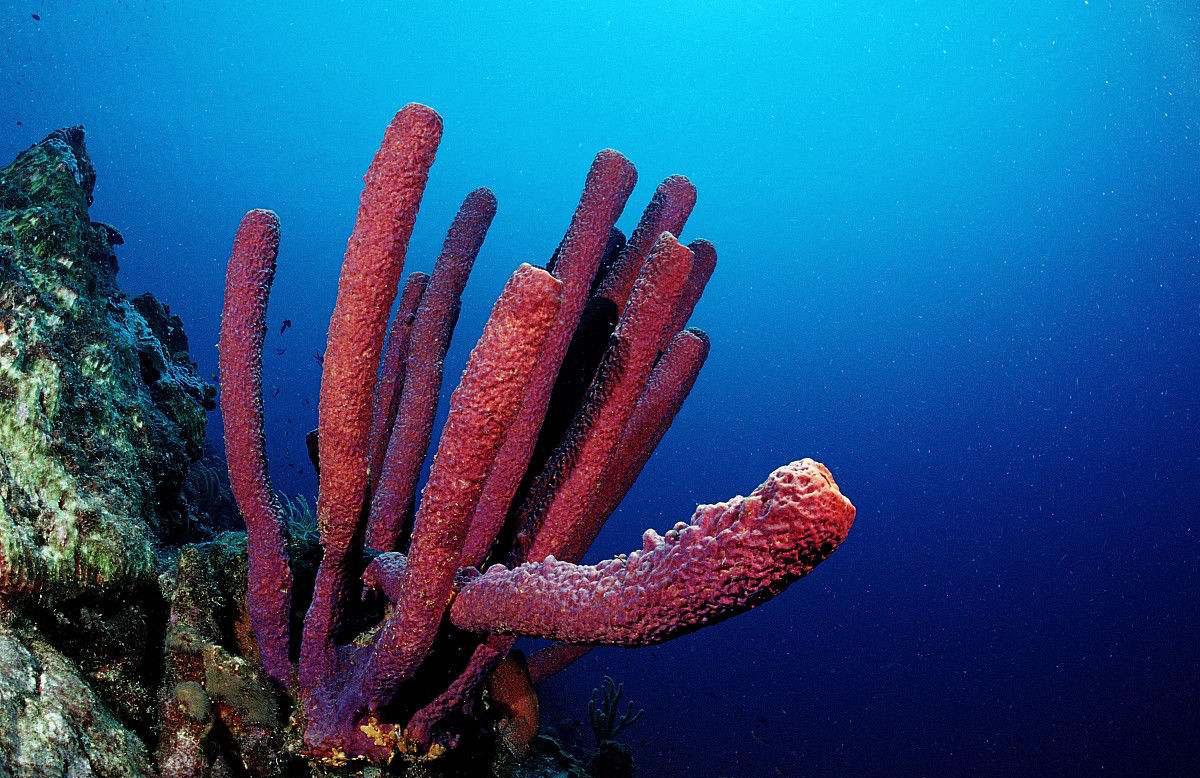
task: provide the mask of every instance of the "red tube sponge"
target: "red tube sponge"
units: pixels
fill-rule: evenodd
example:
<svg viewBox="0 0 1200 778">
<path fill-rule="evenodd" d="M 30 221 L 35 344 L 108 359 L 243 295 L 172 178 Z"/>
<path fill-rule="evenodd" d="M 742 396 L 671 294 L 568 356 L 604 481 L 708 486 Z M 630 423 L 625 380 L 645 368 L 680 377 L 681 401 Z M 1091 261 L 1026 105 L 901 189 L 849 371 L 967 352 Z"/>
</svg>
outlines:
<svg viewBox="0 0 1200 778">
<path fill-rule="evenodd" d="M 389 702 L 388 696 L 413 673 L 426 656 L 437 635 L 449 599 L 472 512 L 483 489 L 484 480 L 509 425 L 515 417 L 545 339 L 557 315 L 562 284 L 545 271 L 523 264 L 513 275 L 499 299 L 451 400 L 451 409 L 416 519 L 397 606 L 376 640 L 366 674 L 365 691 L 372 706 Z"/>
<path fill-rule="evenodd" d="M 614 150 L 605 150 L 596 155 L 586 179 L 583 192 L 566 234 L 550 264 L 553 274 L 563 282 L 563 297 L 557 320 L 547 340 L 521 409 L 498 455 L 472 522 L 462 561 L 467 566 L 478 565 L 483 561 L 500 531 L 529 463 L 557 376 L 587 301 L 592 283 L 604 254 L 613 225 L 620 215 L 636 181 L 636 171 L 627 159 Z"/>
<path fill-rule="evenodd" d="M 226 454 L 231 490 L 246 523 L 248 536 L 248 599 L 251 624 L 267 674 L 282 686 L 288 686 L 293 669 L 289 656 L 291 587 L 292 578 L 287 558 L 280 508 L 269 479 L 265 448 L 262 393 L 262 353 L 266 327 L 266 307 L 275 272 L 280 234 L 278 218 L 269 210 L 253 210 L 245 215 L 237 232 L 227 270 L 219 353 Z"/>
<path fill-rule="evenodd" d="M 635 406 L 661 348 L 678 299 L 691 269 L 691 252 L 668 233 L 663 233 L 643 268 L 607 352 L 583 404 L 567 432 L 567 440 L 534 483 L 522 516 L 523 547 L 529 548 L 525 558 L 536 561 L 552 554 L 560 555 L 578 529 L 577 522 L 589 522 L 594 515 L 590 508 L 606 465 Z"/>
<path fill-rule="evenodd" d="M 545 270 L 522 265 L 506 285 L 451 397 L 448 418 L 407 539 L 417 481 L 431 436 L 446 353 L 466 280 L 496 208 L 488 190 L 472 192 L 453 223 L 431 278 L 409 277 L 381 366 L 380 354 L 417 210 L 441 134 L 441 121 L 431 109 L 412 104 L 396 114 L 368 171 L 330 322 L 319 406 L 319 490 L 317 513 L 322 555 L 304 625 L 297 669 L 290 662 L 289 608 L 292 584 L 281 522 L 264 455 L 261 363 L 267 301 L 278 249 L 278 222 L 268 211 L 251 211 L 239 229 L 229 267 L 220 349 L 229 474 L 249 532 L 249 616 L 267 674 L 294 689 L 304 755 L 337 766 L 361 758 L 383 766 L 399 754 L 418 759 L 436 756 L 466 734 L 489 676 L 493 703 L 509 712 L 500 733 L 519 747 L 537 730 L 537 701 L 522 663 L 510 652 L 519 634 L 562 641 L 529 662 L 534 679 L 563 668 L 593 645 L 647 645 L 728 617 L 775 595 L 833 552 L 850 528 L 855 512 L 823 466 L 806 459 L 780 469 L 748 497 L 698 508 L 690 524 L 678 523 L 664 538 L 649 530 L 640 551 L 592 566 L 576 565 L 663 436 L 699 373 L 709 347 L 703 332 L 683 329 L 716 263 L 715 249 L 703 240 L 684 247 L 676 239 L 695 203 L 695 188 L 681 175 L 664 180 L 627 243 L 614 226 L 637 179 L 632 164 L 611 149 L 597 154 L 566 235 Z M 368 624 L 352 612 L 361 595 L 387 598 L 381 619 Z M 515 569 L 495 565 L 482 575 L 473 567 L 491 557 L 506 559 Z"/>
<path fill-rule="evenodd" d="M 421 467 L 426 457 L 443 376 L 443 363 L 459 316 L 461 295 L 496 210 L 496 198 L 485 187 L 469 194 L 462 204 L 450 228 L 417 312 L 410 336 L 403 388 L 379 479 L 378 489 L 372 500 L 366 535 L 366 544 L 382 551 L 392 551 L 412 508 Z"/>
<path fill-rule="evenodd" d="M 826 467 L 806 458 L 775 470 L 749 497 L 698 507 L 690 524 L 679 523 L 663 537 L 648 529 L 641 550 L 588 567 L 550 559 L 507 570 L 498 564 L 464 586 L 453 603 L 450 620 L 459 628 L 471 631 L 512 633 L 550 638 L 566 642 L 637 646 L 654 644 L 737 614 L 777 593 L 828 557 L 847 536 L 855 515 L 854 506 L 842 495 Z"/>
<path fill-rule="evenodd" d="M 372 421 L 369 444 L 371 454 L 370 469 L 372 487 L 378 481 L 391 432 L 393 428 L 403 388 L 410 343 L 410 336 L 420 302 L 429 281 L 429 276 L 421 272 L 415 272 L 409 275 L 403 290 L 397 312 L 390 329 L 372 410 Z"/>
<path fill-rule="evenodd" d="M 358 527 L 367 485 L 371 416 L 385 329 L 402 270 L 406 248 L 442 132 L 442 120 L 431 108 L 411 103 L 396 114 L 366 175 L 355 226 L 348 243 L 327 338 L 318 408 L 320 470 L 316 517 L 324 552 L 315 582 L 313 598 L 303 629 L 301 683 L 306 686 L 326 680 L 335 670 L 333 636 L 340 621 L 347 582 L 346 562 Z"/>
</svg>

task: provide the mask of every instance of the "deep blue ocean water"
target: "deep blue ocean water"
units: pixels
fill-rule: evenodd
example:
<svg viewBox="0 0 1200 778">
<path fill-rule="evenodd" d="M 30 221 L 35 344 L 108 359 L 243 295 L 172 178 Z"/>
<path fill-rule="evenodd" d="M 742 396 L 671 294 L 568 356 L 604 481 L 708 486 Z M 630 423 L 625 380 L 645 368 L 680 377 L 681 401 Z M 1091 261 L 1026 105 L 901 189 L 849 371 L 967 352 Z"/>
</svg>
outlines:
<svg viewBox="0 0 1200 778">
<path fill-rule="evenodd" d="M 1192 3 L 1071 0 L 737 3 L 444 4 L 91 2 L 0 1 L 0 157 L 5 161 L 56 127 L 83 122 L 99 177 L 93 215 L 122 229 L 122 287 L 155 292 L 185 319 L 195 360 L 212 374 L 227 249 L 241 213 L 254 206 L 276 209 L 285 229 L 270 321 L 295 325 L 269 337 L 265 371 L 271 463 L 278 488 L 311 496 L 315 489 L 302 437 L 314 425 L 320 351 L 364 171 L 394 110 L 414 100 L 437 108 L 446 131 L 409 253 L 408 269 L 428 269 L 458 200 L 479 184 L 495 190 L 501 207 L 468 289 L 446 376 L 456 377 L 502 282 L 518 261 L 544 262 L 561 237 L 593 153 L 614 146 L 636 163 L 641 177 L 622 226 L 629 230 L 656 183 L 671 172 L 689 175 L 701 194 L 684 236 L 713 239 L 721 253 L 717 272 L 692 322 L 712 335 L 711 359 L 674 427 L 591 553 L 595 559 L 638 546 L 641 529 L 687 519 L 694 505 L 748 492 L 779 464 L 808 455 L 827 463 L 860 512 L 849 541 L 811 576 L 758 610 L 654 649 L 597 651 L 549 684 L 543 699 L 548 725 L 582 717 L 588 691 L 609 673 L 647 713 L 627 737 L 644 776 L 1186 775 L 1200 763 L 1200 348 L 1200 16 Z"/>
</svg>

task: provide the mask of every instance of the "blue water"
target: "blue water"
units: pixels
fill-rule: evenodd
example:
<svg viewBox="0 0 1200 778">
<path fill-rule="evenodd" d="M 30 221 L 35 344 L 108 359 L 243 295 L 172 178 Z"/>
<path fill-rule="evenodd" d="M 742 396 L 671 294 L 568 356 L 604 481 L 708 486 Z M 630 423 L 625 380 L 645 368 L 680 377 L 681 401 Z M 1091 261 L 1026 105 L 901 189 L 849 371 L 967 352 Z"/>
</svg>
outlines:
<svg viewBox="0 0 1200 778">
<path fill-rule="evenodd" d="M 588 691 L 609 673 L 647 713 L 628 737 L 644 776 L 1184 775 L 1200 761 L 1200 399 L 1200 222 L 1200 18 L 1191 2 L 1003 2 L 590 3 L 586 9 L 535 4 L 329 3 L 316 12 L 291 4 L 3 1 L 0 13 L 0 158 L 7 159 L 57 126 L 84 123 L 99 179 L 93 215 L 122 229 L 122 286 L 156 293 L 184 317 L 202 371 L 212 373 L 227 248 L 241 213 L 254 206 L 276 209 L 285 231 L 270 320 L 295 326 L 269 338 L 265 369 L 271 464 L 280 489 L 313 493 L 302 434 L 313 426 L 325 327 L 363 173 L 394 110 L 412 100 L 435 106 L 447 127 L 409 255 L 409 269 L 427 269 L 460 197 L 478 184 L 494 188 L 501 207 L 468 289 L 446 374 L 456 376 L 504 279 L 518 261 L 544 262 L 562 235 L 592 155 L 611 145 L 637 163 L 641 178 L 622 226 L 629 228 L 658 180 L 677 171 L 691 176 L 701 195 L 685 234 L 716 242 L 719 268 L 692 322 L 712 335 L 712 357 L 674 427 L 592 552 L 593 559 L 636 547 L 642 529 L 686 519 L 695 504 L 749 491 L 777 465 L 807 455 L 827 462 L 860 512 L 848 543 L 814 574 L 759 610 L 652 650 L 599 650 L 548 685 L 544 698 L 548 724 L 582 716 Z"/>
</svg>

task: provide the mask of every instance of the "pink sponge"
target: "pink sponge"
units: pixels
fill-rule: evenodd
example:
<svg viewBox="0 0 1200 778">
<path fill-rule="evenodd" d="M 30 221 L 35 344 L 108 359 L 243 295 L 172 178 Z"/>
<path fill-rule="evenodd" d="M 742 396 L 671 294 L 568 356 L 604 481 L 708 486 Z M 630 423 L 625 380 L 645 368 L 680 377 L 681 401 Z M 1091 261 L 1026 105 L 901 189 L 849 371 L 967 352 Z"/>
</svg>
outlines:
<svg viewBox="0 0 1200 778">
<path fill-rule="evenodd" d="M 657 643 L 737 614 L 774 595 L 828 557 L 845 538 L 855 518 L 855 507 L 842 495 L 826 467 L 807 458 L 777 469 L 749 496 L 697 507 L 690 524 L 679 523 L 664 536 L 647 529 L 641 550 L 593 565 L 578 565 L 549 558 L 509 570 L 498 564 L 464 586 L 451 607 L 451 620 L 459 629 L 541 636 L 567 642 L 635 646 Z"/>
</svg>

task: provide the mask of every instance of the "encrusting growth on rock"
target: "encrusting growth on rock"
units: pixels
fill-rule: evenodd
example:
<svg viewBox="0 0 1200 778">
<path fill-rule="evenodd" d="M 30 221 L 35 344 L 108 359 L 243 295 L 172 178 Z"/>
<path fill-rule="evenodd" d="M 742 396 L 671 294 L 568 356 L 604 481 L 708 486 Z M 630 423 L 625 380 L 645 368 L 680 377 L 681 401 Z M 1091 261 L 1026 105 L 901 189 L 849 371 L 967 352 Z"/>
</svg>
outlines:
<svg viewBox="0 0 1200 778">
<path fill-rule="evenodd" d="M 224 619 L 217 620 L 211 580 L 201 585 L 196 562 L 225 547 L 222 603 L 245 610 L 245 542 L 232 533 L 209 542 L 237 517 L 212 515 L 196 500 L 207 489 L 217 492 L 216 471 L 197 462 L 204 453 L 206 411 L 215 408 L 215 389 L 198 377 L 181 320 L 149 293 L 130 298 L 118 288 L 116 246 L 124 242 L 116 228 L 89 219 L 96 177 L 80 126 L 54 131 L 0 170 L 0 776 L 74 775 L 107 778 L 198 774 L 219 759 L 226 766 L 253 763 L 252 775 L 279 775 L 282 715 L 276 687 L 259 668 L 253 639 L 237 641 Z"/>
<path fill-rule="evenodd" d="M 295 696 L 307 756 L 330 763 L 437 757 L 485 722 L 484 689 L 505 721 L 496 730 L 517 749 L 536 734 L 536 699 L 529 684 L 565 666 L 592 645 L 646 646 L 733 616 L 777 594 L 830 555 L 846 537 L 856 513 L 823 465 L 805 459 L 779 468 L 749 496 L 699 508 L 663 536 L 648 530 L 639 551 L 593 565 L 578 564 L 669 426 L 698 375 L 710 346 L 703 332 L 684 328 L 716 263 L 716 251 L 704 240 L 685 245 L 677 239 L 696 200 L 689 180 L 673 175 L 659 187 L 628 242 L 613 228 L 637 179 L 632 164 L 610 149 L 597 154 L 566 236 L 545 270 L 522 264 L 500 295 L 455 391 L 428 481 L 416 500 L 417 475 L 431 437 L 444 357 L 458 313 L 459 297 L 497 206 L 491 192 L 477 189 L 464 202 L 430 278 L 414 274 L 406 284 L 385 354 L 384 339 L 417 209 L 441 134 L 442 120 L 427 106 L 409 105 L 396 114 L 370 167 L 342 272 L 324 360 L 317 441 L 320 482 L 317 511 L 322 557 L 296 658 L 287 616 L 291 587 L 280 514 L 266 474 L 260 376 L 264 312 L 279 236 L 270 212 L 250 211 L 234 241 L 220 348 L 231 479 L 250 534 L 248 608 L 266 673 Z M 564 641 L 531 661 L 532 677 L 511 647 L 521 634 Z M 386 608 L 373 624 L 364 623 L 361 602 L 382 597 Z"/>
<path fill-rule="evenodd" d="M 115 246 L 123 241 L 115 228 L 88 219 L 96 173 L 85 151 L 82 127 L 56 130 L 0 171 L 0 600 L 60 601 L 87 593 L 107 592 L 153 580 L 156 544 L 186 535 L 188 514 L 178 495 L 189 466 L 203 451 L 206 405 L 212 407 L 213 389 L 197 377 L 176 319 L 149 295 L 131 301 L 117 288 Z"/>
</svg>

